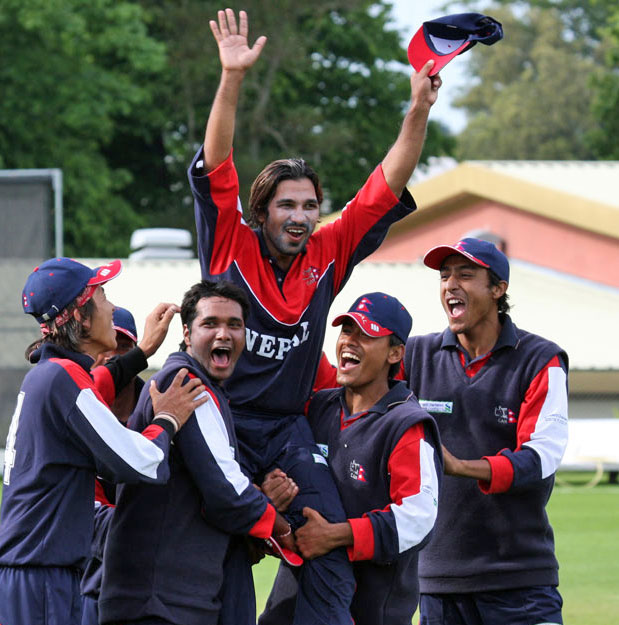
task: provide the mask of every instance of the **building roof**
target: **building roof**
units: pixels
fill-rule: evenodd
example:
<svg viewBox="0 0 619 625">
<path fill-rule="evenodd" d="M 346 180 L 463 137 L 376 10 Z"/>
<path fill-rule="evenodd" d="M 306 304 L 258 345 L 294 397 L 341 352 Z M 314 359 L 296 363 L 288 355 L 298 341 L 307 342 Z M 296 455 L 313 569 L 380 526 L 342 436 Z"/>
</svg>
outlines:
<svg viewBox="0 0 619 625">
<path fill-rule="evenodd" d="M 616 336 L 616 312 L 619 308 L 619 290 L 512 260 L 512 274 L 509 291 L 513 306 L 513 319 L 518 326 L 557 342 L 569 353 L 571 369 L 596 370 L 619 370 L 619 346 Z M 357 296 L 364 292 L 383 291 L 398 296 L 413 316 L 413 334 L 441 331 L 445 326 L 445 317 L 438 298 L 438 274 L 419 263 L 374 263 L 364 262 L 356 268 L 349 281 L 332 306 L 324 348 L 332 362 L 337 331 L 329 325 L 337 313 L 347 309 Z M 140 336 L 146 315 L 161 301 L 180 303 L 185 290 L 201 278 L 198 260 L 135 261 L 125 260 L 122 275 L 105 286 L 110 301 L 133 311 Z M 172 323 L 169 335 L 161 349 L 151 360 L 151 366 L 159 369 L 168 353 L 176 350 L 182 337 L 180 319 L 176 318 Z M 85 260 L 86 264 L 97 267 L 101 260 Z"/>
<path fill-rule="evenodd" d="M 604 204 L 619 208 L 619 186 L 617 182 L 619 178 L 619 161 L 467 161 L 471 165 L 485 168 L 541 186 L 550 188 Z"/>
<path fill-rule="evenodd" d="M 424 178 L 408 186 L 419 207 L 415 214 L 392 226 L 391 231 L 395 233 L 424 224 L 449 211 L 462 206 L 464 198 L 483 199 L 514 207 L 527 212 L 585 230 L 619 239 L 619 197 L 617 181 L 619 177 L 619 161 L 467 161 L 444 170 L 438 169 L 439 173 Z M 335 220 L 341 212 L 336 212 L 322 219 L 322 224 Z"/>
</svg>

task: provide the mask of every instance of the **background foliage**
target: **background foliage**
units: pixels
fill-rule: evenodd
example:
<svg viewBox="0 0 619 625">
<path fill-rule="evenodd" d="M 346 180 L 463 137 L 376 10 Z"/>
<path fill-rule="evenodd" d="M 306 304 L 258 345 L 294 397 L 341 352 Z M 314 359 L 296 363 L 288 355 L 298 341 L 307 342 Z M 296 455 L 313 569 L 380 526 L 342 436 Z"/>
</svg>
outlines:
<svg viewBox="0 0 619 625">
<path fill-rule="evenodd" d="M 219 75 L 217 49 L 208 27 L 221 3 L 210 0 L 0 0 L 0 168 L 62 168 L 65 180 L 65 242 L 67 254 L 79 256 L 126 256 L 131 230 L 145 226 L 193 227 L 193 212 L 185 171 L 199 144 Z M 270 38 L 258 64 L 248 75 L 241 100 L 234 154 L 244 195 L 257 172 L 270 160 L 288 155 L 304 156 L 319 170 L 332 210 L 341 208 L 383 156 L 396 135 L 410 92 L 404 44 L 391 20 L 388 0 L 317 0 L 313 2 L 245 0 L 241 5 L 250 15 L 251 41 L 264 32 Z M 619 104 L 619 6 L 612 0 L 532 0 L 525 2 L 469 2 L 470 9 L 488 13 L 503 21 L 506 39 L 491 48 L 479 45 L 467 54 L 469 78 L 456 103 L 467 113 L 468 124 L 458 137 L 431 121 L 423 157 L 455 154 L 466 159 L 567 159 L 618 158 Z"/>
</svg>

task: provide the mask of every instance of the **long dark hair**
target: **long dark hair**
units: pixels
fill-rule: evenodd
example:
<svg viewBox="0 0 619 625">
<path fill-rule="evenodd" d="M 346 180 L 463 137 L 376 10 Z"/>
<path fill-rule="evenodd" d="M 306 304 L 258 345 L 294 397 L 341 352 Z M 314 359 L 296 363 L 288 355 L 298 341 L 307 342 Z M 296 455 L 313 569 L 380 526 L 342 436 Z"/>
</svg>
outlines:
<svg viewBox="0 0 619 625">
<path fill-rule="evenodd" d="M 318 176 L 311 166 L 309 166 L 305 160 L 297 158 L 275 160 L 267 165 L 256 178 L 251 187 L 249 202 L 249 224 L 253 227 L 260 227 L 260 217 L 266 214 L 269 203 L 273 197 L 280 182 L 287 180 L 295 180 L 307 178 L 311 181 L 314 187 L 318 203 L 322 203 L 323 193 Z"/>
<path fill-rule="evenodd" d="M 58 326 L 57 317 L 41 324 L 41 330 L 42 336 L 27 347 L 25 351 L 25 358 L 29 361 L 32 353 L 42 345 L 46 343 L 52 343 L 74 352 L 80 352 L 83 341 L 89 337 L 89 331 L 84 325 L 84 321 L 91 319 L 96 308 L 93 298 L 88 299 L 82 306 L 77 307 L 77 301 L 79 297 L 70 304 L 64 310 L 68 311 L 69 319 L 63 324 Z M 78 321 L 72 313 L 76 310 L 80 312 L 81 321 Z"/>
</svg>

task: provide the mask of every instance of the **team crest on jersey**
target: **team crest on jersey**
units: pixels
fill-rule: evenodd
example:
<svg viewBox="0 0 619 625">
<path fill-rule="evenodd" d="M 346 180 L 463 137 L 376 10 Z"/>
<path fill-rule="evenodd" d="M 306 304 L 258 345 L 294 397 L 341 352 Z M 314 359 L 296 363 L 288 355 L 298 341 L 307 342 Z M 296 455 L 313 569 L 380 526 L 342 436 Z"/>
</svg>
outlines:
<svg viewBox="0 0 619 625">
<path fill-rule="evenodd" d="M 501 424 L 512 424 L 517 422 L 517 417 L 515 412 L 508 408 L 499 405 L 495 407 L 494 413 L 497 419 L 497 422 Z"/>
<path fill-rule="evenodd" d="M 317 267 L 311 266 L 302 272 L 302 278 L 306 285 L 311 286 L 317 282 L 319 278 L 319 270 Z"/>
<path fill-rule="evenodd" d="M 354 460 L 352 460 L 350 464 L 350 477 L 355 480 L 363 482 L 367 482 L 365 475 L 365 470 L 363 466 L 359 463 Z"/>
</svg>

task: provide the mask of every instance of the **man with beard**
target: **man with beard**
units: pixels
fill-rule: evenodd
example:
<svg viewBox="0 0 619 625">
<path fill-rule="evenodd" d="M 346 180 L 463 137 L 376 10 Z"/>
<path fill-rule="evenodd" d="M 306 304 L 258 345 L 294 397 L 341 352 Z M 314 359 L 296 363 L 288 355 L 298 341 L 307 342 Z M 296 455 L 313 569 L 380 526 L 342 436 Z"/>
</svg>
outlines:
<svg viewBox="0 0 619 625">
<path fill-rule="evenodd" d="M 239 25 L 231 8 L 225 10 L 210 25 L 219 48 L 222 70 L 220 83 L 209 115 L 204 142 L 188 171 L 195 202 L 199 254 L 203 278 L 230 280 L 245 290 L 250 300 L 246 347 L 233 374 L 226 383 L 243 459 L 248 472 L 258 483 L 271 468 L 280 467 L 300 488 L 287 513 L 295 529 L 304 524 L 303 507 L 312 507 L 331 522 L 345 522 L 346 516 L 324 458 L 317 449 L 303 413 L 318 368 L 329 307 L 350 276 L 354 266 L 378 248 L 392 224 L 415 211 L 415 203 L 405 187 L 420 157 L 430 108 L 435 101 L 441 82 L 439 76 L 429 77 L 432 62 L 411 77 L 411 102 L 394 145 L 338 219 L 314 233 L 323 197 L 318 176 L 304 160 L 297 158 L 279 160 L 267 165 L 252 184 L 249 202 L 250 227 L 244 222 L 238 200 L 239 184 L 231 153 L 238 99 L 245 74 L 258 59 L 267 39 L 262 36 L 249 48 L 247 15 L 241 10 Z M 341 547 L 302 565 L 294 624 L 351 625 L 349 607 L 355 584 L 345 549 Z"/>
</svg>

